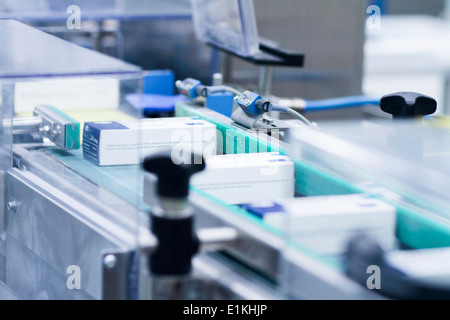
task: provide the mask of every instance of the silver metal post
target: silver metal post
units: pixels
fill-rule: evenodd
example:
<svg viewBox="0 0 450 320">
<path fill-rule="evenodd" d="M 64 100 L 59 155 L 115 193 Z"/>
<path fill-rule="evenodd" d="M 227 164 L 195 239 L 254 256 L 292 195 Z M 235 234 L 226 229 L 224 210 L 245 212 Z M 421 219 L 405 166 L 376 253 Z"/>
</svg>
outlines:
<svg viewBox="0 0 450 320">
<path fill-rule="evenodd" d="M 28 133 L 39 132 L 40 127 L 41 127 L 43 122 L 41 118 L 39 117 L 32 117 L 28 118 L 17 118 L 13 119 L 13 134 L 19 134 Z"/>
<path fill-rule="evenodd" d="M 27 117 L 25 118 L 14 118 L 12 121 L 8 120 L 3 120 L 3 130 L 10 130 L 11 125 L 13 126 L 12 131 L 13 134 L 24 134 L 40 132 L 40 129 L 43 123 L 42 119 L 39 117 Z"/>
<path fill-rule="evenodd" d="M 270 66 L 263 66 L 259 68 L 258 87 L 258 93 L 263 97 L 267 97 L 271 95 L 273 76 L 273 68 Z"/>
<path fill-rule="evenodd" d="M 446 0 L 445 2 L 444 9 L 444 16 L 448 21 L 449 23 L 450 21 L 450 0 Z"/>
<path fill-rule="evenodd" d="M 442 111 L 443 115 L 447 116 L 450 115 L 450 70 L 448 71 L 447 71 L 445 75 L 444 92 L 444 96 L 443 103 L 444 103 Z"/>
<path fill-rule="evenodd" d="M 232 56 L 229 54 L 225 52 L 219 52 L 219 71 L 223 76 L 223 83 L 231 83 L 232 79 Z"/>
</svg>

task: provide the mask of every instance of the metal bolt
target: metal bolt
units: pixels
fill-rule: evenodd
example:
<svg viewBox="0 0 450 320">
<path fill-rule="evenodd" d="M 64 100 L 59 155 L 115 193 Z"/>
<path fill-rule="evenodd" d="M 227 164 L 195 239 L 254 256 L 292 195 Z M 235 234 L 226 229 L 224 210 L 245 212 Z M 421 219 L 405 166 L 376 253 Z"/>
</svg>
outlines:
<svg viewBox="0 0 450 320">
<path fill-rule="evenodd" d="M 40 133 L 44 133 L 44 134 L 49 132 L 50 130 L 50 126 L 46 125 L 45 125 L 40 128 L 39 129 Z"/>
<path fill-rule="evenodd" d="M 59 134 L 61 130 L 61 126 L 59 125 L 55 125 L 51 131 L 50 130 L 50 134 L 51 138 L 56 138 Z"/>
<path fill-rule="evenodd" d="M 103 262 L 106 267 L 110 269 L 114 268 L 116 266 L 117 260 L 116 256 L 111 254 L 104 257 L 104 261 Z"/>
<path fill-rule="evenodd" d="M 12 212 L 16 212 L 17 208 L 17 204 L 16 201 L 9 201 L 7 204 L 7 210 Z"/>
</svg>

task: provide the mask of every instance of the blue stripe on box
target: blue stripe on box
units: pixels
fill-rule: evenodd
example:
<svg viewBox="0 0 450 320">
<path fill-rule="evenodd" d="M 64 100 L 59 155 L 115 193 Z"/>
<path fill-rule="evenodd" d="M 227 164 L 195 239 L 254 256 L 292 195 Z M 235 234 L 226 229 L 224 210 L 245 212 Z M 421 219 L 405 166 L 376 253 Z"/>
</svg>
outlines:
<svg viewBox="0 0 450 320">
<path fill-rule="evenodd" d="M 90 128 L 94 128 L 100 130 L 122 130 L 129 129 L 129 128 L 118 122 L 114 121 L 101 121 L 99 122 L 86 122 L 85 126 L 85 128 L 87 124 Z"/>
<path fill-rule="evenodd" d="M 249 212 L 250 213 L 260 218 L 263 218 L 266 214 L 271 213 L 279 212 L 284 213 L 285 211 L 283 206 L 277 203 L 273 202 L 274 203 L 266 204 L 251 203 L 243 204 L 238 205 L 243 208 Z"/>
<path fill-rule="evenodd" d="M 100 164 L 99 153 L 99 148 L 101 133 L 102 130 L 125 130 L 130 129 L 125 126 L 117 122 L 114 121 L 110 122 L 85 122 L 83 130 L 83 154 L 84 158 L 93 162 L 99 165 Z"/>
<path fill-rule="evenodd" d="M 91 125 L 91 123 L 85 123 L 83 130 L 83 145 L 82 143 L 83 150 L 83 154 L 84 158 L 89 160 L 99 165 L 99 148 L 100 134 L 101 130 L 95 126 Z"/>
</svg>

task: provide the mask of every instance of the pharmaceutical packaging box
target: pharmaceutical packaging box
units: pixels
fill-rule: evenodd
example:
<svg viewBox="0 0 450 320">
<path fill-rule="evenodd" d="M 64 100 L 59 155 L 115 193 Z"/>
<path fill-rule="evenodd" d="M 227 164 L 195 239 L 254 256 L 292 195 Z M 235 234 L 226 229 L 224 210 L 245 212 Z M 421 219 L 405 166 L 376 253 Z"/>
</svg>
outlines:
<svg viewBox="0 0 450 320">
<path fill-rule="evenodd" d="M 206 167 L 204 171 L 194 175 L 191 179 L 191 185 L 196 188 L 203 191 L 217 199 L 229 204 L 237 204 L 266 199 L 276 199 L 293 198 L 295 179 L 294 165 L 290 158 L 279 154 L 271 153 L 260 153 L 238 154 L 218 155 L 205 157 L 205 161 Z"/>
<path fill-rule="evenodd" d="M 172 149 L 175 157 L 182 157 L 192 152 L 206 156 L 216 155 L 217 137 L 216 126 L 202 119 L 194 117 L 171 117 L 167 118 L 142 119 L 118 121 L 90 122 L 85 122 L 83 133 L 83 154 L 85 158 L 101 166 L 120 165 L 131 165 L 140 164 L 146 156 L 160 149 Z"/>
<path fill-rule="evenodd" d="M 298 242 L 298 244 L 319 254 L 335 256 L 344 254 L 349 240 L 358 233 L 364 232 L 375 237 L 386 250 L 394 249 L 396 244 L 395 230 L 396 226 L 396 211 L 394 207 L 376 198 L 363 194 L 355 194 L 351 195 L 321 196 L 302 197 L 286 200 L 264 202 L 248 203 L 243 205 L 248 211 L 262 218 L 265 223 L 285 233 L 287 237 Z"/>
</svg>

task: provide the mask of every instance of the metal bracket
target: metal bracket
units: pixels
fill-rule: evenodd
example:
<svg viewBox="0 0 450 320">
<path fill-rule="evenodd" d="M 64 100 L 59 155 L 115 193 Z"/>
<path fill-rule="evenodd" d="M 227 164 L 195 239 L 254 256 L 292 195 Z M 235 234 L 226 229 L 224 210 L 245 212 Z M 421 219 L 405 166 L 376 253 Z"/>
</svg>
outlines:
<svg viewBox="0 0 450 320">
<path fill-rule="evenodd" d="M 260 120 L 265 113 L 262 109 L 260 113 L 256 115 L 250 114 L 244 111 L 240 108 L 237 108 L 233 113 L 231 117 L 232 121 L 233 120 L 240 125 L 241 125 L 247 128 L 251 129 L 255 128 L 255 124 Z"/>
<path fill-rule="evenodd" d="M 66 150 L 78 149 L 80 146 L 80 123 L 52 106 L 43 105 L 41 106 L 36 106 L 33 112 L 33 117 L 14 118 L 12 121 L 3 120 L 1 130 L 11 130 L 13 135 L 39 135 L 39 143 L 42 143 L 42 138 L 46 138 L 48 139 L 60 148 Z M 38 141 L 32 141 L 35 143 Z"/>
<path fill-rule="evenodd" d="M 211 43 L 206 43 L 216 49 L 227 53 L 254 64 L 257 65 L 280 66 L 285 67 L 304 67 L 304 54 L 293 51 L 284 47 L 272 40 L 266 39 L 259 37 L 259 46 L 260 52 L 252 56 L 245 56 L 239 55 L 227 49 L 228 48 L 221 47 Z"/>
<path fill-rule="evenodd" d="M 80 131 L 80 127 L 79 123 L 60 111 L 50 106 L 42 105 L 44 106 L 36 106 L 34 110 L 34 116 L 40 118 L 42 121 L 39 131 L 43 137 L 50 139 L 55 144 L 62 149 L 70 150 L 79 148 Z"/>
<path fill-rule="evenodd" d="M 284 131 L 289 129 L 296 125 L 283 120 L 270 118 L 267 113 L 262 111 L 262 113 L 256 116 L 247 113 L 240 108 L 237 108 L 230 118 L 234 121 L 233 125 L 237 127 L 245 130 L 245 129 L 265 131 L 269 136 L 273 129 L 274 130 Z"/>
</svg>

